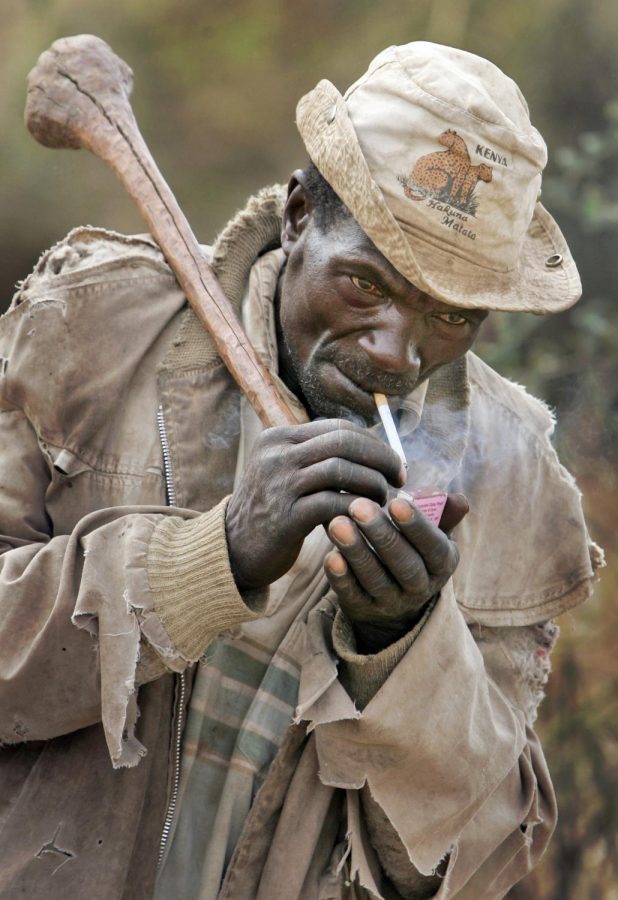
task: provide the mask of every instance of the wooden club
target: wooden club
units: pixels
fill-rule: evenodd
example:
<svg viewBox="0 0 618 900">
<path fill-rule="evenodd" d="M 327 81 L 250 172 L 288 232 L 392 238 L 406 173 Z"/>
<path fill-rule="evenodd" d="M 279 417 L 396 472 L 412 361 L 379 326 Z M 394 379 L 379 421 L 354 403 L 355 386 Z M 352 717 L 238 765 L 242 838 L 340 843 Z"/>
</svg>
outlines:
<svg viewBox="0 0 618 900">
<path fill-rule="evenodd" d="M 295 424 L 296 420 L 249 341 L 172 192 L 155 163 L 138 128 L 129 100 L 132 87 L 132 71 L 103 40 L 91 35 L 79 35 L 58 40 L 42 54 L 28 77 L 28 91 L 25 118 L 29 131 L 43 145 L 55 148 L 88 149 L 112 169 L 136 204 L 150 231 L 160 247 L 192 307 L 215 341 L 218 352 L 241 389 L 245 393 L 265 426 Z"/>
</svg>

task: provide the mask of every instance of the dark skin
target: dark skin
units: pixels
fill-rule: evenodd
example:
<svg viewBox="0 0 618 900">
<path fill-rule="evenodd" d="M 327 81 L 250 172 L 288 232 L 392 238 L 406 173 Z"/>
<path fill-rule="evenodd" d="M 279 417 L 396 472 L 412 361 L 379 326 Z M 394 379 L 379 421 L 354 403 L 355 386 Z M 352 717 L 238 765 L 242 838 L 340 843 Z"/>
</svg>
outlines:
<svg viewBox="0 0 618 900">
<path fill-rule="evenodd" d="M 315 420 L 307 424 L 266 429 L 256 442 L 250 462 L 228 505 L 226 527 L 232 571 L 240 591 L 265 587 L 287 572 L 300 552 L 304 539 L 317 524 L 324 524 L 335 547 L 325 558 L 325 573 L 347 618 L 352 623 L 361 653 L 378 652 L 411 629 L 427 603 L 452 576 L 458 561 L 457 547 L 447 534 L 468 512 L 465 497 L 450 494 L 440 528 L 433 525 L 406 499 L 398 497 L 386 505 L 388 489 L 402 486 L 406 476 L 397 453 L 365 428 L 378 420 L 372 394 L 376 391 L 395 397 L 405 395 L 439 368 L 463 355 L 471 346 L 486 312 L 462 309 L 436 301 L 404 279 L 376 248 L 352 218 L 343 218 L 326 234 L 315 223 L 311 199 L 303 185 L 303 171 L 293 174 L 283 222 L 282 247 L 288 260 L 277 298 L 281 378 L 303 401 Z"/>
</svg>

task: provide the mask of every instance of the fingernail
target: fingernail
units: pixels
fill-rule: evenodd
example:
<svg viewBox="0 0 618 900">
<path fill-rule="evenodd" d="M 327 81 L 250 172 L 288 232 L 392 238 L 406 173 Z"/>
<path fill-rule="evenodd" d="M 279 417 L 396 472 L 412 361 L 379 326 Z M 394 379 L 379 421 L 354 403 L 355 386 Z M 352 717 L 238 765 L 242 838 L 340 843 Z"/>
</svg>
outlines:
<svg viewBox="0 0 618 900">
<path fill-rule="evenodd" d="M 345 574 L 347 570 L 347 565 L 343 557 L 338 553 L 333 553 L 326 558 L 325 565 L 330 573 L 336 576 L 341 576 Z"/>
<path fill-rule="evenodd" d="M 408 466 L 403 464 L 402 464 L 399 475 L 400 481 L 401 486 L 405 485 L 407 480 L 408 470 Z"/>
<path fill-rule="evenodd" d="M 402 524 L 408 524 L 414 517 L 414 509 L 406 500 L 397 498 L 390 503 L 390 512 L 394 519 Z"/>
<path fill-rule="evenodd" d="M 329 532 L 330 536 L 342 544 L 351 544 L 354 542 L 355 534 L 352 524 L 349 520 L 343 517 L 341 517 L 332 521 L 329 527 Z"/>
<path fill-rule="evenodd" d="M 362 498 L 358 498 L 353 501 L 349 508 L 350 513 L 354 519 L 362 523 L 366 523 L 372 520 L 376 514 L 374 505 L 368 500 Z"/>
</svg>

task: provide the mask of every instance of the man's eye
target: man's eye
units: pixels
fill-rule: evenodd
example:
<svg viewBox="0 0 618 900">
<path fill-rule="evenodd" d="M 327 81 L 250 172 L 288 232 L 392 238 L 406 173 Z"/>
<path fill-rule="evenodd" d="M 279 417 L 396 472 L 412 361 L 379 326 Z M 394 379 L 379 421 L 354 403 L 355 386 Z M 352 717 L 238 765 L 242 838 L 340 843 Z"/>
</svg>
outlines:
<svg viewBox="0 0 618 900">
<path fill-rule="evenodd" d="M 444 322 L 450 325 L 459 326 L 464 325 L 468 323 L 468 319 L 462 315 L 452 312 L 446 313 L 436 313 L 435 315 L 439 320 Z"/>
<path fill-rule="evenodd" d="M 382 291 L 370 280 L 366 278 L 357 276 L 349 276 L 352 282 L 356 288 L 364 293 L 377 297 L 383 297 L 384 295 Z"/>
</svg>

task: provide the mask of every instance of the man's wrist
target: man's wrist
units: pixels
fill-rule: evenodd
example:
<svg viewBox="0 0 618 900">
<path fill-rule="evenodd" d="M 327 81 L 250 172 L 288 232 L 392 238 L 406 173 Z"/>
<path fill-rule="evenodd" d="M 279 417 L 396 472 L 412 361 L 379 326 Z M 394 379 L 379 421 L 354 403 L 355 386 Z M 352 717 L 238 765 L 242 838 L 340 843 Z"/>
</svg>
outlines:
<svg viewBox="0 0 618 900">
<path fill-rule="evenodd" d="M 247 604 L 237 589 L 229 564 L 224 520 L 228 497 L 212 508 L 197 516 L 187 519 L 177 516 L 164 517 L 156 526 L 151 536 L 147 553 L 146 571 L 156 613 L 179 656 L 186 661 L 193 661 L 199 658 L 210 642 L 219 634 L 240 623 L 258 618 L 262 613 L 269 592 L 252 591 L 248 595 L 251 605 Z"/>
<path fill-rule="evenodd" d="M 435 602 L 437 595 L 431 597 L 411 615 L 402 620 L 391 623 L 362 622 L 350 621 L 356 644 L 357 653 L 361 655 L 371 655 L 379 653 L 400 640 L 407 634 L 413 630 L 424 615 L 429 605 Z"/>
<path fill-rule="evenodd" d="M 438 594 L 424 605 L 419 619 L 413 628 L 407 632 L 403 636 L 380 651 L 370 654 L 362 654 L 356 644 L 356 639 L 350 622 L 340 608 L 336 615 L 332 629 L 333 647 L 339 658 L 339 678 L 343 686 L 362 710 L 388 678 L 393 670 L 412 646 L 424 627 L 438 599 Z"/>
</svg>

